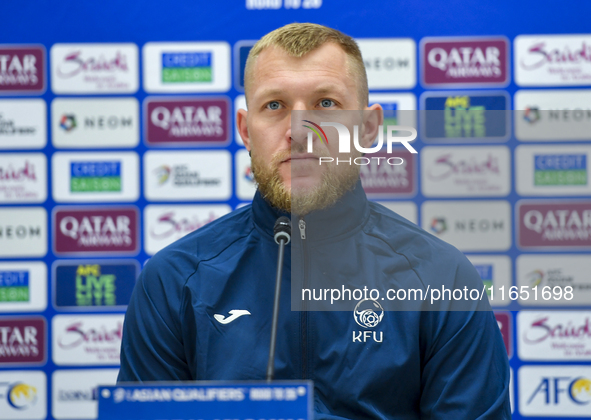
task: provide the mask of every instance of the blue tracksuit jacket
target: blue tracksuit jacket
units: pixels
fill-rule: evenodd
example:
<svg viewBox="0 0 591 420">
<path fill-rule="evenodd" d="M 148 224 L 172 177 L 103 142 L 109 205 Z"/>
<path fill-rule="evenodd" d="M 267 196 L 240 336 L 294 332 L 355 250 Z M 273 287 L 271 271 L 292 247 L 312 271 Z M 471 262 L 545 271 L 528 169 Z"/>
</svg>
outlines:
<svg viewBox="0 0 591 420">
<path fill-rule="evenodd" d="M 312 379 L 315 386 L 315 419 L 401 419 L 492 420 L 510 419 L 508 360 L 494 314 L 477 302 L 467 311 L 385 311 L 381 317 L 368 317 L 366 326 L 359 324 L 359 313 L 354 316 L 355 301 L 343 303 L 334 312 L 318 306 L 326 302 L 301 302 L 301 288 L 318 286 L 320 280 L 336 288 L 344 285 L 375 288 L 383 293 L 390 288 L 464 287 L 483 288 L 476 270 L 459 251 L 378 204 L 367 201 L 360 183 L 333 207 L 293 221 L 292 243 L 286 247 L 276 359 L 276 379 Z M 282 214 L 271 206 L 257 193 L 252 203 L 188 235 L 156 254 L 146 265 L 136 285 L 125 319 L 119 381 L 264 380 L 268 354 L 277 255 L 278 251 L 272 235 L 274 222 Z"/>
</svg>

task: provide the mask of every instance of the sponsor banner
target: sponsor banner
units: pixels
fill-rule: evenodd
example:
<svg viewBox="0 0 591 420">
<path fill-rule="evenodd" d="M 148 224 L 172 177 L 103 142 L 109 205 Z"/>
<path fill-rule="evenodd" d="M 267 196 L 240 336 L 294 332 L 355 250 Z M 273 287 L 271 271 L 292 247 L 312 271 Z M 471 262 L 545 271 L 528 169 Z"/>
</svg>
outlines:
<svg viewBox="0 0 591 420">
<path fill-rule="evenodd" d="M 234 54 L 234 88 L 239 92 L 244 92 L 244 79 L 245 67 L 249 52 L 254 45 L 258 41 L 254 40 L 241 40 L 236 43 L 233 48 Z"/>
<path fill-rule="evenodd" d="M 52 414 L 55 419 L 96 419 L 98 416 L 98 385 L 115 385 L 117 380 L 118 369 L 84 369 L 82 370 L 58 370 L 53 373 L 52 378 Z"/>
<path fill-rule="evenodd" d="M 517 204 L 517 218 L 519 225 L 517 232 L 517 243 L 520 248 L 546 250 L 591 249 L 591 201 L 554 200 L 540 201 L 521 200 Z"/>
<path fill-rule="evenodd" d="M 57 98 L 51 103 L 52 121 L 52 143 L 57 148 L 72 148 L 76 149 L 91 148 L 131 148 L 137 146 L 139 142 L 139 104 L 135 98 L 103 98 L 81 99 Z"/>
<path fill-rule="evenodd" d="M 519 141 L 546 141 L 591 140 L 591 91 L 587 90 L 520 90 L 515 93 L 514 102 L 515 135 Z"/>
<path fill-rule="evenodd" d="M 24 262 L 0 262 L 0 312 L 41 312 L 45 310 L 47 306 L 47 268 L 44 262 L 22 261 Z"/>
<path fill-rule="evenodd" d="M 467 255 L 467 257 L 474 266 L 479 274 L 486 288 L 486 292 L 492 307 L 502 307 L 507 306 L 512 302 L 508 299 L 505 300 L 499 299 L 499 293 L 496 294 L 496 299 L 490 301 L 490 286 L 496 291 L 503 287 L 507 290 L 512 286 L 512 278 L 513 276 L 512 265 L 510 257 L 503 255 Z"/>
<path fill-rule="evenodd" d="M 149 98 L 144 102 L 145 114 L 145 134 L 148 145 L 161 146 L 168 146 L 172 145 L 183 146 L 187 145 L 202 146 L 212 145 L 221 146 L 226 144 L 230 137 L 230 107 L 228 98 L 184 98 Z"/>
<path fill-rule="evenodd" d="M 231 175 L 231 156 L 229 152 L 224 150 L 216 151 L 148 151 L 144 156 L 144 192 L 146 199 L 154 201 L 180 201 L 203 200 L 228 200 L 232 194 Z"/>
<path fill-rule="evenodd" d="M 564 86 L 591 85 L 591 35 L 520 35 L 514 40 L 515 83 L 521 86 Z"/>
<path fill-rule="evenodd" d="M 0 45 L 0 95 L 5 94 L 40 94 L 44 92 L 46 87 L 45 80 L 45 70 L 46 66 L 45 59 L 45 48 L 41 46 L 11 45 Z"/>
<path fill-rule="evenodd" d="M 416 83 L 417 64 L 416 55 L 416 44 L 414 40 L 410 38 L 382 38 L 378 39 L 355 39 L 361 51 L 368 79 L 368 86 L 370 90 L 393 89 L 411 89 L 415 87 Z"/>
<path fill-rule="evenodd" d="M 370 155 L 377 160 L 371 159 L 369 164 L 360 166 L 360 176 L 363 187 L 368 197 L 378 198 L 391 198 L 409 196 L 415 195 L 417 182 L 416 157 L 405 149 L 393 150 L 393 154 L 387 153 L 385 148 L 378 152 Z M 395 156 L 396 162 L 402 158 L 401 164 L 397 165 L 393 165 L 385 164 L 385 161 Z M 379 157 L 383 158 L 381 165 L 379 162 Z"/>
<path fill-rule="evenodd" d="M 512 318 L 510 312 L 495 312 L 494 314 L 497 321 L 498 326 L 502 336 L 506 351 L 509 359 L 511 358 L 513 353 L 512 344 Z"/>
<path fill-rule="evenodd" d="M 53 212 L 53 245 L 55 254 L 60 255 L 134 255 L 139 251 L 139 216 L 137 207 L 124 206 L 126 207 L 56 207 Z"/>
<path fill-rule="evenodd" d="M 102 203 L 110 201 L 118 202 L 135 201 L 139 196 L 139 159 L 136 152 L 90 152 L 86 153 L 56 152 L 52 158 L 52 190 L 54 200 L 60 202 L 98 202 Z"/>
<path fill-rule="evenodd" d="M 463 251 L 507 251 L 511 245 L 511 223 L 510 204 L 506 201 L 425 201 L 422 206 L 422 228 Z"/>
<path fill-rule="evenodd" d="M 0 101 L 0 149 L 39 149 L 44 148 L 47 142 L 46 118 L 46 102 L 42 99 L 6 99 Z"/>
<path fill-rule="evenodd" d="M 510 76 L 509 65 L 509 43 L 505 37 L 472 37 L 470 38 L 424 38 L 420 43 L 421 71 L 422 84 L 427 87 L 479 87 L 504 86 L 508 85 Z"/>
<path fill-rule="evenodd" d="M 67 261 L 59 260 L 54 263 L 53 270 L 53 305 L 58 310 L 104 310 L 125 309 L 129 302 L 137 278 L 139 274 L 139 263 L 135 260 L 115 260 L 111 261 L 99 260 L 92 261 L 84 260 L 73 260 Z"/>
<path fill-rule="evenodd" d="M 518 370 L 518 378 L 519 412 L 525 416 L 555 416 L 560 418 L 573 417 L 583 417 L 588 418 L 591 399 L 591 366 L 587 365 L 550 366 L 544 365 L 524 366 Z"/>
<path fill-rule="evenodd" d="M 416 95 L 409 93 L 403 93 L 399 94 L 369 94 L 369 105 L 378 104 L 382 105 L 384 119 L 383 123 L 384 131 L 384 138 L 387 138 L 387 127 L 390 125 L 400 125 L 404 126 L 417 127 L 417 110 Z M 375 146 L 378 141 L 377 137 L 374 144 Z"/>
<path fill-rule="evenodd" d="M 246 100 L 244 95 L 238 95 L 234 101 L 234 111 L 233 113 L 235 129 L 235 142 L 241 146 L 244 146 L 244 143 L 238 129 L 237 123 L 238 123 L 237 117 L 237 113 L 239 109 L 247 110 Z"/>
<path fill-rule="evenodd" d="M 588 166 L 591 162 L 591 146 L 582 145 L 574 146 L 529 146 L 521 145 L 516 148 L 516 162 L 520 162 L 516 167 L 516 190 L 520 195 L 539 196 L 586 196 L 591 195 L 591 179 L 589 175 Z"/>
<path fill-rule="evenodd" d="M 139 86 L 139 68 L 138 49 L 135 43 L 84 43 L 82 44 L 54 44 L 50 50 L 51 62 L 52 90 L 57 94 L 112 94 L 135 93 Z"/>
<path fill-rule="evenodd" d="M 47 253 L 47 243 L 48 239 L 47 224 L 47 211 L 42 207 L 4 207 L 0 209 L 0 258 L 15 257 L 44 257 Z"/>
<path fill-rule="evenodd" d="M 47 354 L 46 340 L 47 334 L 46 321 L 44 317 L 39 316 L 37 317 L 0 317 L 0 367 L 4 367 L 12 365 L 40 365 L 45 363 Z"/>
<path fill-rule="evenodd" d="M 11 370 L 11 371 L 0 371 L 0 420 L 45 420 L 47 416 L 47 379 L 45 373 L 41 371 L 34 371 L 30 370 L 24 371 Z"/>
<path fill-rule="evenodd" d="M 396 213 L 400 216 L 415 224 L 418 224 L 418 212 L 417 207 L 415 203 L 411 201 L 378 201 L 377 203 L 383 206 Z"/>
<path fill-rule="evenodd" d="M 472 141 L 501 142 L 508 140 L 510 133 L 509 97 L 506 92 L 488 93 L 482 92 L 478 93 L 470 92 L 444 92 L 424 94 L 421 98 L 422 104 L 422 137 L 427 142 L 468 142 Z"/>
<path fill-rule="evenodd" d="M 428 197 L 441 197 L 504 196 L 509 195 L 511 188 L 510 150 L 504 146 L 458 146 L 434 147 L 426 146 L 421 151 L 421 168 L 422 194 Z"/>
<path fill-rule="evenodd" d="M 544 255 L 531 255 L 525 254 L 517 257 L 516 264 L 516 285 L 529 290 L 529 299 L 520 299 L 520 304 L 526 306 L 591 306 L 591 279 L 588 275 L 591 271 L 591 260 L 588 255 L 570 255 L 566 254 Z"/>
<path fill-rule="evenodd" d="M 188 234 L 230 212 L 231 208 L 226 205 L 148 205 L 144 210 L 144 226 L 145 252 L 150 255 L 154 255 L 160 250 Z"/>
<path fill-rule="evenodd" d="M 47 197 L 47 163 L 46 156 L 41 153 L 9 153 L 5 154 L 0 154 L 0 203 L 41 203 L 45 201 Z"/>
<path fill-rule="evenodd" d="M 52 320 L 52 353 L 54 364 L 68 366 L 93 365 L 120 365 L 120 352 L 124 314 L 112 314 L 110 315 L 55 315 Z"/>
<path fill-rule="evenodd" d="M 241 149 L 235 153 L 235 177 L 236 194 L 240 200 L 252 200 L 256 192 L 257 188 L 251 166 L 251 159 L 247 150 Z"/>
<path fill-rule="evenodd" d="M 225 42 L 177 42 L 173 43 L 159 42 L 149 42 L 143 46 L 143 70 L 144 90 L 151 93 L 212 92 L 227 92 L 231 86 L 230 45 Z"/>
<path fill-rule="evenodd" d="M 587 361 L 591 359 L 591 311 L 547 311 L 543 312 L 535 311 L 520 311 L 517 315 L 518 335 L 517 333 L 519 357 L 521 360 L 558 361 Z"/>
</svg>

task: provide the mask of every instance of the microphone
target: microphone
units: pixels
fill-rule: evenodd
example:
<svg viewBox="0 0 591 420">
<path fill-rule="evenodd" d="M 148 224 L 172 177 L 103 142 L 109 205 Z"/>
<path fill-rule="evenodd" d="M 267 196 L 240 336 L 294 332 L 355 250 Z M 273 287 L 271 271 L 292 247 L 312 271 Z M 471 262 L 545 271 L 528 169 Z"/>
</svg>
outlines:
<svg viewBox="0 0 591 420">
<path fill-rule="evenodd" d="M 280 302 L 281 284 L 285 245 L 289 244 L 291 237 L 291 222 L 289 218 L 285 216 L 281 216 L 276 221 L 273 228 L 275 241 L 279 246 L 275 291 L 274 300 L 271 334 L 269 354 L 266 377 L 267 381 L 273 380 L 274 374 L 274 362 L 275 354 L 279 312 Z"/>
</svg>

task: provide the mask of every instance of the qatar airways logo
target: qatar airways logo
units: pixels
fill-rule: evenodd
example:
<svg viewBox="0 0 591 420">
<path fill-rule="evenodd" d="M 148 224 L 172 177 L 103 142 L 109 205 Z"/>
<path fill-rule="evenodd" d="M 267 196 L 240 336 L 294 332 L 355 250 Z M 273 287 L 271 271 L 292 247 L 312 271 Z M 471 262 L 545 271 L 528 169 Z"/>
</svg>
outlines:
<svg viewBox="0 0 591 420">
<path fill-rule="evenodd" d="M 353 143 L 356 150 L 364 154 L 375 154 L 381 151 L 384 144 L 384 132 L 386 132 L 386 137 L 387 153 L 392 154 L 393 144 L 402 144 L 410 153 L 415 154 L 419 153 L 408 143 L 417 138 L 417 132 L 415 128 L 408 126 L 404 126 L 388 125 L 385 130 L 381 124 L 378 128 L 378 136 L 377 143 L 372 147 L 362 147 L 359 141 L 359 125 L 353 125 Z M 338 152 L 346 154 L 351 153 L 351 135 L 349 129 L 343 124 L 335 122 L 322 122 L 318 124 L 307 119 L 302 121 L 311 125 L 311 126 L 303 124 L 303 127 L 310 129 L 312 131 L 307 133 L 307 153 L 313 153 L 313 140 L 314 134 L 319 138 L 322 143 L 329 145 L 329 139 L 322 127 L 334 127 L 338 133 Z M 399 157 L 395 157 L 373 156 L 373 157 L 362 156 L 360 157 L 343 159 L 330 157 L 319 157 L 319 164 L 336 162 L 336 165 L 343 164 L 365 166 L 370 164 L 373 160 L 377 160 L 378 166 L 383 159 L 388 165 L 402 165 L 405 161 Z M 394 132 L 406 132 L 411 133 L 408 135 L 394 135 Z"/>
</svg>

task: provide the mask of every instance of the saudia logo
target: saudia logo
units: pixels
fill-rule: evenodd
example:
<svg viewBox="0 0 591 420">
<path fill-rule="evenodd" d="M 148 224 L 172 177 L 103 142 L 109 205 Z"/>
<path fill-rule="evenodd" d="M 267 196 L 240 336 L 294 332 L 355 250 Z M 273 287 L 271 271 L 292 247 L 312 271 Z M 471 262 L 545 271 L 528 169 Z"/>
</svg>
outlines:
<svg viewBox="0 0 591 420">
<path fill-rule="evenodd" d="M 569 320 L 566 324 L 553 322 L 549 320 L 550 316 L 545 316 L 531 323 L 529 330 L 526 330 L 523 336 L 525 342 L 535 344 L 543 342 L 547 340 L 560 341 L 573 341 L 580 342 L 586 339 L 591 339 L 591 325 L 590 318 L 587 316 L 582 324 L 575 325 Z"/>
<path fill-rule="evenodd" d="M 84 58 L 81 50 L 77 50 L 65 56 L 62 63 L 60 63 L 57 69 L 57 75 L 63 78 L 71 78 L 81 73 L 85 74 L 92 73 L 103 73 L 126 72 L 129 70 L 127 63 L 127 57 L 118 50 L 114 57 L 106 57 L 102 55 L 95 57 L 92 56 Z"/>
<path fill-rule="evenodd" d="M 356 306 L 353 313 L 355 321 L 357 324 L 366 329 L 376 327 L 382 320 L 384 316 L 384 310 L 378 301 L 371 299 L 363 299 Z M 371 339 L 375 342 L 381 343 L 383 340 L 383 333 L 381 330 L 379 334 L 375 331 L 370 331 L 366 330 L 364 331 L 353 331 L 353 342 L 366 342 Z"/>
<path fill-rule="evenodd" d="M 386 132 L 387 153 L 392 153 L 392 143 L 401 143 L 409 152 L 414 154 L 419 153 L 408 143 L 417 138 L 417 132 L 415 128 L 408 126 L 399 126 L 393 125 L 389 126 L 384 130 L 383 126 L 379 126 L 378 133 L 378 143 L 373 147 L 366 148 L 360 145 L 359 140 L 359 126 L 354 125 L 353 142 L 356 150 L 364 154 L 370 154 L 379 152 L 382 148 L 384 143 L 384 131 Z M 339 137 L 339 145 L 338 152 L 347 154 L 351 152 L 351 138 L 349 130 L 345 125 L 334 122 L 322 122 L 318 124 L 308 120 L 302 120 L 314 126 L 302 125 L 311 130 L 307 135 L 307 153 L 313 153 L 313 137 L 314 133 L 323 143 L 329 144 L 328 137 L 325 131 L 320 127 L 333 127 L 337 130 Z M 388 165 L 402 165 L 404 161 L 398 157 L 370 157 L 363 156 L 361 157 L 344 159 L 336 158 L 336 164 L 343 163 L 353 164 L 362 166 L 369 165 L 372 159 L 376 159 L 379 165 L 381 160 L 385 160 Z M 335 158 L 331 157 L 319 157 L 319 166 L 323 163 L 335 162 Z M 397 131 L 410 132 L 410 135 L 404 136 L 394 136 L 393 133 Z"/>
</svg>

